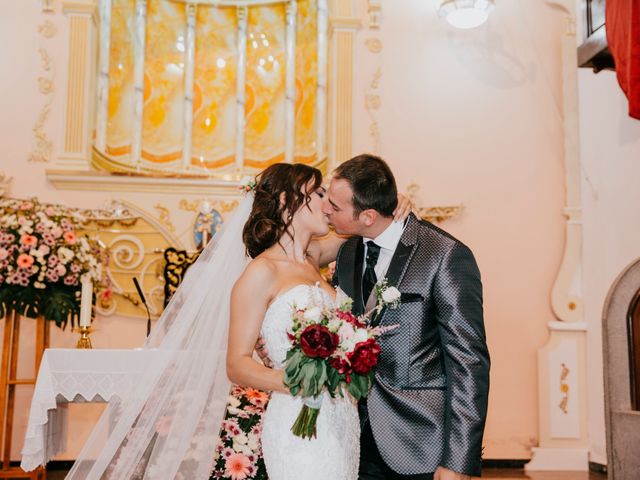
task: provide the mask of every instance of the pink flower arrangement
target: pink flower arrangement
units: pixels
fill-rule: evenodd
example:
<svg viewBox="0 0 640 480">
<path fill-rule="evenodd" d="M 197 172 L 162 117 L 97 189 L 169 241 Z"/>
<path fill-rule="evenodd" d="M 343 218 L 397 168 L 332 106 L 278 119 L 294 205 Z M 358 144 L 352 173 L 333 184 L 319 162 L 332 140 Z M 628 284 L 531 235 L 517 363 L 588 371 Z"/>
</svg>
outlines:
<svg viewBox="0 0 640 480">
<path fill-rule="evenodd" d="M 75 230 L 75 222 L 82 218 L 71 218 L 67 209 L 53 205 L 42 205 L 34 200 L 23 200 L 1 199 L 0 204 L 0 269 L 0 287 L 14 285 L 24 287 L 31 287 L 42 290 L 53 284 L 78 287 L 82 276 L 87 274 L 97 283 L 101 277 L 101 266 L 97 256 L 98 250 L 84 237 L 79 237 Z"/>
</svg>

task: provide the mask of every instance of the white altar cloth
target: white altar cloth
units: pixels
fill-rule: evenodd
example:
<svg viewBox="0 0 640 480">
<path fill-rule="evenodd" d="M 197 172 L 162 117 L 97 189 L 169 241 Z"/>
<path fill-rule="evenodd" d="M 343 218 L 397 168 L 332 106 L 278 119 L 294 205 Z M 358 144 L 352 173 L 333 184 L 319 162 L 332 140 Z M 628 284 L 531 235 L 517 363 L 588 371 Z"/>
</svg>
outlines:
<svg viewBox="0 0 640 480">
<path fill-rule="evenodd" d="M 153 364 L 157 365 L 161 358 L 161 351 L 134 349 L 125 350 L 105 349 L 84 350 L 80 349 L 47 349 L 44 353 L 39 370 L 31 405 L 22 454 L 21 466 L 26 472 L 45 464 L 65 447 L 67 415 L 66 408 L 58 408 L 58 402 L 87 401 L 108 401 L 115 396 L 123 398 L 131 391 L 144 370 L 145 365 Z"/>
</svg>

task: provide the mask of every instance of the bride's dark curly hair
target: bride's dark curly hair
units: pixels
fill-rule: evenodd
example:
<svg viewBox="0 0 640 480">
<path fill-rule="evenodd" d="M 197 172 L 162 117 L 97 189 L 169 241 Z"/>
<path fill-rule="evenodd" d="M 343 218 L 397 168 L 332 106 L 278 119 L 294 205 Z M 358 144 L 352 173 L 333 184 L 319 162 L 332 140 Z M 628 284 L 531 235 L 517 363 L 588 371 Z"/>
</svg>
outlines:
<svg viewBox="0 0 640 480">
<path fill-rule="evenodd" d="M 280 241 L 284 234 L 293 235 L 289 230 L 293 216 L 304 203 L 308 205 L 311 195 L 322 183 L 322 173 L 316 168 L 302 164 L 275 163 L 256 176 L 255 198 L 250 216 L 243 229 L 243 241 L 250 257 L 254 258 L 264 251 Z M 285 196 L 284 203 L 280 205 L 280 197 L 283 192 Z"/>
</svg>

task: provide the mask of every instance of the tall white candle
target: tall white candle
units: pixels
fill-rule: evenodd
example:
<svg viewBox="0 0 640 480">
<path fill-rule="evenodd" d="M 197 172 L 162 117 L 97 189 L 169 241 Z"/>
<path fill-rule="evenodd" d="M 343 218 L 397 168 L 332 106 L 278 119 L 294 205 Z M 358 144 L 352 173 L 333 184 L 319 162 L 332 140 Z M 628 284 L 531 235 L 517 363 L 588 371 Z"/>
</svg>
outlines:
<svg viewBox="0 0 640 480">
<path fill-rule="evenodd" d="M 84 277 L 81 283 L 82 284 L 81 299 L 81 304 L 79 324 L 80 327 L 89 327 L 91 323 L 92 298 L 93 292 L 93 285 L 91 279 L 87 277 Z"/>
</svg>

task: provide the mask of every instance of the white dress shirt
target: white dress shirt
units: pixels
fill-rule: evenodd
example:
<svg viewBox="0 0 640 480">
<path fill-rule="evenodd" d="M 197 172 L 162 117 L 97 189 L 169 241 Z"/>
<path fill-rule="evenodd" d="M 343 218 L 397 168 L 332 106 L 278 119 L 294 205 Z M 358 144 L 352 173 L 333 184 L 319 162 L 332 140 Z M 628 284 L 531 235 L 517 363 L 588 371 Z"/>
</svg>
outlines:
<svg viewBox="0 0 640 480">
<path fill-rule="evenodd" d="M 374 239 L 363 237 L 365 247 L 364 258 L 366 259 L 368 248 L 366 242 L 372 240 L 381 247 L 379 256 L 375 268 L 376 278 L 380 281 L 385 277 L 394 253 L 403 233 L 406 222 L 399 222 L 393 221 L 383 232 Z M 363 275 L 366 268 L 366 262 L 363 263 Z"/>
</svg>

